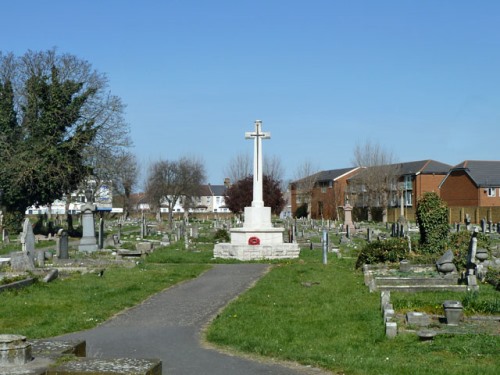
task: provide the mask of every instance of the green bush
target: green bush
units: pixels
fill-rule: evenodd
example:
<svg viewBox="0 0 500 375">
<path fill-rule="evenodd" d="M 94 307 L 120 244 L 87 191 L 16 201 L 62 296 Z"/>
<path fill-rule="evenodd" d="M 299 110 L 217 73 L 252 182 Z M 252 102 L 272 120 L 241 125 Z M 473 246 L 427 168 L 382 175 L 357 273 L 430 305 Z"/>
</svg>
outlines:
<svg viewBox="0 0 500 375">
<path fill-rule="evenodd" d="M 214 240 L 217 242 L 228 242 L 230 241 L 230 237 L 228 231 L 224 229 L 218 229 L 214 235 Z"/>
<path fill-rule="evenodd" d="M 471 238 L 471 232 L 463 230 L 465 231 L 454 232 L 449 235 L 448 244 L 447 243 L 448 249 L 452 249 L 454 256 L 454 263 L 458 270 L 465 270 L 467 263 L 467 259 L 469 246 Z M 490 248 L 490 241 L 489 237 L 482 233 L 477 233 L 477 248 Z"/>
<path fill-rule="evenodd" d="M 25 216 L 23 212 L 17 211 L 8 211 L 4 213 L 4 227 L 8 232 L 11 236 L 19 233 L 22 231 L 22 227 Z"/>
<path fill-rule="evenodd" d="M 405 238 L 391 238 L 381 241 L 376 241 L 368 243 L 362 248 L 358 256 L 356 264 L 356 268 L 362 267 L 365 264 L 373 264 L 389 262 L 397 262 L 408 257 L 409 248 L 408 247 L 408 240 Z"/>
<path fill-rule="evenodd" d="M 427 192 L 417 201 L 416 216 L 420 232 L 420 237 L 421 251 L 433 253 L 441 253 L 446 247 L 446 242 L 449 234 L 448 217 L 448 209 L 444 201 L 434 192 Z"/>
<path fill-rule="evenodd" d="M 488 268 L 488 269 L 485 276 L 485 281 L 494 286 L 497 291 L 500 291 L 500 270 L 491 268 Z"/>
</svg>

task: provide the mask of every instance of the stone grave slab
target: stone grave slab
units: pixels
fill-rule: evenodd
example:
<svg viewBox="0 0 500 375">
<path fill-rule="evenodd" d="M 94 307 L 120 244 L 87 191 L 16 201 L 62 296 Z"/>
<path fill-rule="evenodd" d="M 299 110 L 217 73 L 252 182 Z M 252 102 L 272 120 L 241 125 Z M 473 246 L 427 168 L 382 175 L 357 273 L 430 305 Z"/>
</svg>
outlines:
<svg viewBox="0 0 500 375">
<path fill-rule="evenodd" d="M 161 361 L 150 359 L 141 359 L 123 358 L 113 359 L 91 358 L 80 358 L 77 360 L 65 363 L 47 370 L 47 375 L 162 375 L 162 370 Z"/>
</svg>

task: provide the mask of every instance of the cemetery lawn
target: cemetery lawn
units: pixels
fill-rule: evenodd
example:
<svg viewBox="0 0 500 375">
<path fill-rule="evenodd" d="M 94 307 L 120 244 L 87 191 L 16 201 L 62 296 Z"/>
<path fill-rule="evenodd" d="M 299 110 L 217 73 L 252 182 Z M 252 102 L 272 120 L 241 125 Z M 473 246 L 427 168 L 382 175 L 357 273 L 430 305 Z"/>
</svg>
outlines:
<svg viewBox="0 0 500 375">
<path fill-rule="evenodd" d="M 92 328 L 108 319 L 118 312 L 138 304 L 151 295 L 179 282 L 196 277 L 211 266 L 200 264 L 141 264 L 132 268 L 123 268 L 115 267 L 106 269 L 102 277 L 95 273 L 80 274 L 76 273 L 66 278 L 60 278 L 50 283 L 38 282 L 31 286 L 22 289 L 0 292 L 0 332 L 7 334 L 20 334 L 30 338 L 47 338 L 64 334 Z"/>
<path fill-rule="evenodd" d="M 216 317 L 205 333 L 207 340 L 225 349 L 298 362 L 327 369 L 335 373 L 358 374 L 498 374 L 500 367 L 500 335 L 439 335 L 432 341 L 420 341 L 414 334 L 401 334 L 393 339 L 387 339 L 380 309 L 380 293 L 370 293 L 364 284 L 362 273 L 354 270 L 355 259 L 344 259 L 329 258 L 327 265 L 321 264 L 321 251 L 302 250 L 300 261 L 291 261 L 277 265 L 250 290 L 233 302 Z"/>
</svg>

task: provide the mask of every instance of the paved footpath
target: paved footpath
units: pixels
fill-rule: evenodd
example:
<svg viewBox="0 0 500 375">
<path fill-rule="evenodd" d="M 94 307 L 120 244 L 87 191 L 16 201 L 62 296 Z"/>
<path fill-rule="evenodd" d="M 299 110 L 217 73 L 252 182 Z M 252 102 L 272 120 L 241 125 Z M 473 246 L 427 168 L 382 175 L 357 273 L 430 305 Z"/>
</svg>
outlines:
<svg viewBox="0 0 500 375">
<path fill-rule="evenodd" d="M 325 374 L 322 371 L 298 365 L 286 365 L 274 363 L 270 361 L 261 362 L 222 353 L 201 344 L 201 330 L 230 301 L 253 285 L 267 270 L 267 264 L 232 264 L 230 265 L 217 265 L 197 278 L 174 286 L 151 297 L 139 305 L 127 310 L 94 329 L 59 337 L 66 339 L 83 339 L 87 341 L 87 357 L 117 357 L 156 358 L 162 361 L 163 375 L 190 375 L 195 374 L 212 375 L 238 374 L 243 375 L 266 374 L 286 375 L 299 374 Z"/>
</svg>

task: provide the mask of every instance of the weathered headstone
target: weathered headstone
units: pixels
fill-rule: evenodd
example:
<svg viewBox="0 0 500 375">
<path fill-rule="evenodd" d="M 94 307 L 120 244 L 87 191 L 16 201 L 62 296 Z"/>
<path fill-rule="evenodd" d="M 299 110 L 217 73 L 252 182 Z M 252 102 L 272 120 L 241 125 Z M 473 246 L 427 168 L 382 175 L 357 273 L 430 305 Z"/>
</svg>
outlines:
<svg viewBox="0 0 500 375">
<path fill-rule="evenodd" d="M 407 324 L 414 326 L 425 327 L 430 325 L 431 321 L 430 317 L 426 314 L 421 312 L 407 312 L 406 314 L 406 318 Z"/>
<path fill-rule="evenodd" d="M 476 257 L 477 243 L 477 239 L 478 229 L 476 228 L 473 233 L 472 233 L 468 251 L 466 269 L 467 267 L 467 274 L 474 274 L 474 273 L 476 266 Z"/>
<path fill-rule="evenodd" d="M 104 247 L 104 222 L 103 218 L 100 218 L 99 221 L 98 241 L 98 249 L 103 249 Z"/>
<path fill-rule="evenodd" d="M 481 228 L 481 232 L 484 234 L 486 231 L 486 221 L 483 217 L 483 220 L 482 218 L 480 222 Z"/>
<path fill-rule="evenodd" d="M 36 255 L 35 260 L 36 258 L 36 263 L 38 267 L 45 267 L 45 251 L 43 250 L 36 250 L 35 253 Z"/>
<path fill-rule="evenodd" d="M 68 259 L 69 257 L 69 244 L 68 235 L 67 231 L 63 229 L 59 229 L 57 233 L 56 240 L 56 254 L 59 260 L 60 259 Z"/>
<path fill-rule="evenodd" d="M 466 226 L 467 230 L 471 230 L 470 229 L 471 220 L 469 214 L 466 214 L 465 219 L 464 221 Z"/>
<path fill-rule="evenodd" d="M 96 238 L 95 233 L 95 227 L 94 214 L 96 207 L 92 202 L 92 195 L 91 191 L 87 191 L 86 194 L 87 199 L 87 203 L 82 207 L 82 237 L 79 244 L 78 249 L 79 251 L 92 252 L 96 251 L 98 247 Z"/>
<path fill-rule="evenodd" d="M 34 265 L 35 251 L 35 236 L 33 232 L 33 228 L 31 223 L 29 219 L 25 219 L 23 223 L 23 231 L 20 239 L 22 246 L 22 252 L 26 254 Z"/>
<path fill-rule="evenodd" d="M 17 272 L 23 272 L 31 270 L 34 270 L 34 263 L 33 259 L 30 259 L 26 253 L 22 251 L 17 251 L 19 252 L 14 252 L 10 253 L 10 259 L 11 267 L 12 271 Z"/>
</svg>

